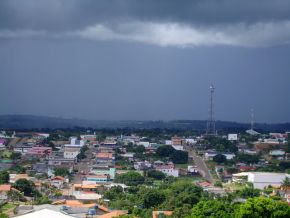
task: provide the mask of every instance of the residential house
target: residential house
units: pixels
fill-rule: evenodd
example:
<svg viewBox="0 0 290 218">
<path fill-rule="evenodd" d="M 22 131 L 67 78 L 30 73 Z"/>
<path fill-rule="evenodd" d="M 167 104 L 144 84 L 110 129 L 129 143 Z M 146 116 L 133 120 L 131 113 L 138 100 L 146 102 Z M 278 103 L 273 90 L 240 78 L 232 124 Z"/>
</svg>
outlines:
<svg viewBox="0 0 290 218">
<path fill-rule="evenodd" d="M 66 159 L 75 159 L 80 152 L 80 148 L 81 149 L 78 145 L 77 147 L 75 146 L 66 145 L 64 148 L 64 152 L 63 157 Z"/>
<path fill-rule="evenodd" d="M 72 191 L 77 192 L 92 192 L 96 193 L 101 186 L 97 184 L 87 184 L 81 183 L 83 184 L 74 184 L 73 187 L 74 190 Z"/>
<path fill-rule="evenodd" d="M 179 177 L 179 170 L 174 168 L 174 164 L 170 162 L 165 164 L 156 164 L 156 163 L 155 161 L 154 168 L 156 170 L 162 172 L 166 175 L 168 176 Z"/>
<path fill-rule="evenodd" d="M 85 141 L 83 140 L 78 140 L 78 138 L 76 137 L 70 137 L 70 144 L 64 144 L 63 147 L 78 147 L 80 148 L 84 146 L 85 145 Z"/>
<path fill-rule="evenodd" d="M 63 178 L 65 177 L 60 176 L 56 176 L 51 179 L 50 180 L 50 184 L 55 187 L 59 189 L 63 188 L 65 183 L 69 182 L 68 181 L 68 179 Z"/>
<path fill-rule="evenodd" d="M 31 180 L 31 181 L 35 180 L 35 178 L 30 176 L 27 174 L 9 174 L 9 179 L 10 177 L 9 183 L 13 183 L 12 184 L 16 182 L 17 180 L 22 179 Z"/>
<path fill-rule="evenodd" d="M 280 149 L 276 149 L 278 150 L 271 150 L 269 153 L 270 156 L 275 157 L 281 157 L 285 155 L 285 151 Z"/>
<path fill-rule="evenodd" d="M 114 140 L 106 140 L 100 144 L 103 146 L 110 147 L 116 147 L 117 146 L 117 142 Z"/>
<path fill-rule="evenodd" d="M 7 184 L 4 184 L 0 185 L 0 203 L 3 202 L 7 201 L 8 199 L 8 193 L 11 189 L 11 185 Z"/>
<path fill-rule="evenodd" d="M 137 143 L 137 145 L 141 145 L 145 147 L 145 148 L 150 147 L 150 142 L 146 141 L 141 141 Z"/>
<path fill-rule="evenodd" d="M 75 165 L 77 161 L 76 158 L 67 158 L 55 156 L 51 156 L 53 157 L 49 157 L 48 162 L 48 166 L 52 168 L 57 167 L 65 168 L 73 170 L 72 169 L 74 165 Z"/>
<path fill-rule="evenodd" d="M 128 212 L 123 210 L 115 210 L 113 211 L 112 211 L 106 214 L 98 216 L 98 218 L 116 218 L 121 216 L 124 215 L 128 214 Z"/>
<path fill-rule="evenodd" d="M 175 137 L 177 136 L 171 138 L 172 146 L 175 150 L 184 150 L 184 149 L 183 145 L 185 144 L 183 139 L 179 137 Z"/>
<path fill-rule="evenodd" d="M 0 138 L 0 149 L 6 148 L 5 147 L 7 143 L 6 139 L 4 139 Z"/>
<path fill-rule="evenodd" d="M 116 170 L 114 167 L 111 167 L 107 165 L 95 165 L 91 168 L 90 172 L 95 175 L 108 175 L 110 180 L 113 180 L 115 178 Z"/>
<path fill-rule="evenodd" d="M 96 162 L 99 163 L 114 163 L 115 158 L 113 154 L 113 153 L 100 152 L 96 154 Z"/>
<path fill-rule="evenodd" d="M 88 182 L 96 184 L 99 183 L 107 183 L 109 180 L 109 176 L 108 174 L 104 175 L 100 175 L 101 174 L 97 175 L 89 175 L 85 176 L 85 180 L 82 182 Z"/>
<path fill-rule="evenodd" d="M 41 157 L 50 156 L 52 153 L 52 149 L 51 147 L 47 147 L 38 145 L 36 146 L 34 146 L 28 150 L 27 149 L 26 155 L 34 157 Z"/>
<path fill-rule="evenodd" d="M 228 140 L 231 141 L 237 141 L 238 139 L 238 134 L 228 134 Z"/>
<path fill-rule="evenodd" d="M 32 150 L 33 145 L 27 144 L 16 144 L 18 145 L 14 146 L 13 150 L 14 152 L 18 152 L 22 154 L 26 154 L 31 148 Z"/>
<path fill-rule="evenodd" d="M 140 161 L 142 162 L 135 162 L 134 165 L 134 169 L 139 170 L 146 170 L 152 168 L 152 164 L 151 163 L 147 161 L 142 161 L 144 162 Z"/>
</svg>

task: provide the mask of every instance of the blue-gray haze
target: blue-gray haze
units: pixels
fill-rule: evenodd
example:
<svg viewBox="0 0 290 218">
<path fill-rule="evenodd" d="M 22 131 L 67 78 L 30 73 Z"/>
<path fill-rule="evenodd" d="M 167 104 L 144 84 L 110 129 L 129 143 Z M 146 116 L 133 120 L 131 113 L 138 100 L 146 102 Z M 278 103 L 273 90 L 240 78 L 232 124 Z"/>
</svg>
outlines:
<svg viewBox="0 0 290 218">
<path fill-rule="evenodd" d="M 255 112 L 255 120 L 261 122 L 285 122 L 290 120 L 290 0 L 284 0 L 198 0 L 194 1 L 160 0 L 139 1 L 135 0 L 24 0 L 0 0 L 0 114 L 26 114 L 84 118 L 89 119 L 118 120 L 133 119 L 142 120 L 207 119 L 209 103 L 209 87 L 212 82 L 216 88 L 214 103 L 216 120 L 224 120 L 249 122 L 251 107 Z"/>
</svg>

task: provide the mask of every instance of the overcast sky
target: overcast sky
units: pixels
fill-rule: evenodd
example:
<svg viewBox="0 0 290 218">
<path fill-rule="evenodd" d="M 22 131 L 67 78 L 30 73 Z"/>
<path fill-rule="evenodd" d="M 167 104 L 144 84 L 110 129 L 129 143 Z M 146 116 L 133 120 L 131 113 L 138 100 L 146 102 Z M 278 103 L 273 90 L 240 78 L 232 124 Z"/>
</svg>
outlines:
<svg viewBox="0 0 290 218">
<path fill-rule="evenodd" d="M 255 112 L 255 119 L 259 122 L 290 122 L 290 0 L 185 0 L 181 1 L 173 0 L 97 0 L 0 0 L 0 114 L 26 114 L 110 120 L 163 120 L 186 119 L 207 119 L 209 103 L 209 87 L 212 82 L 216 88 L 214 103 L 216 120 L 223 120 L 249 122 L 251 107 Z"/>
</svg>

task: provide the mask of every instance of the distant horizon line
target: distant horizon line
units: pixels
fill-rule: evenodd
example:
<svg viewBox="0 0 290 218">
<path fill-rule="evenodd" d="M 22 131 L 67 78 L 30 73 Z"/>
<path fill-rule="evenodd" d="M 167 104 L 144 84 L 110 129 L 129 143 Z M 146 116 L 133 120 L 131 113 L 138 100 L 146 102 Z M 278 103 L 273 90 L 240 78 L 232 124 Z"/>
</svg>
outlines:
<svg viewBox="0 0 290 218">
<path fill-rule="evenodd" d="M 56 119 L 71 120 L 89 121 L 94 122 L 92 121 L 115 122 L 162 122 L 166 122 L 185 121 L 194 121 L 207 122 L 207 119 L 168 119 L 170 120 L 162 119 L 149 119 L 145 120 L 139 119 L 102 119 L 90 118 L 70 117 L 57 116 L 49 115 L 45 115 L 25 114 L 0 114 L 0 118 L 2 116 L 26 116 L 39 117 Z M 282 124 L 290 124 L 290 121 L 280 122 L 257 122 L 259 121 L 253 123 L 256 124 L 273 125 Z M 251 121 L 245 122 L 240 121 L 222 120 L 217 119 L 215 122 L 223 122 L 234 123 L 243 124 L 247 125 L 251 123 Z"/>
</svg>

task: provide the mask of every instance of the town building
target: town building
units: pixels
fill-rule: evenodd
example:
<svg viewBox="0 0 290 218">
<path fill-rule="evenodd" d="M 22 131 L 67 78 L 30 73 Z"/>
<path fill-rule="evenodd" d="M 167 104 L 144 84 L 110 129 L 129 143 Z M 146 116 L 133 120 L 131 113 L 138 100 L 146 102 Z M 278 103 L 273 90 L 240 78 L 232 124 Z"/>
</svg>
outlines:
<svg viewBox="0 0 290 218">
<path fill-rule="evenodd" d="M 113 180 L 115 178 L 116 170 L 114 167 L 111 167 L 107 165 L 101 166 L 103 165 L 95 165 L 91 168 L 90 172 L 95 175 L 108 175 L 110 180 Z"/>
<path fill-rule="evenodd" d="M 74 146 L 70 146 L 68 145 L 64 147 L 64 151 L 63 155 L 65 159 L 73 159 L 77 157 L 77 156 L 80 152 L 80 150 L 81 148 L 77 146 L 78 147 Z"/>
<path fill-rule="evenodd" d="M 275 186 L 280 186 L 285 178 L 287 177 L 290 178 L 290 174 L 280 173 L 260 172 L 241 172 L 243 173 L 233 174 L 233 179 L 232 177 L 233 182 L 244 183 L 244 182 L 248 182 L 252 183 L 254 188 L 261 189 L 265 189 L 263 188 L 270 186 L 268 185 Z"/>
</svg>

